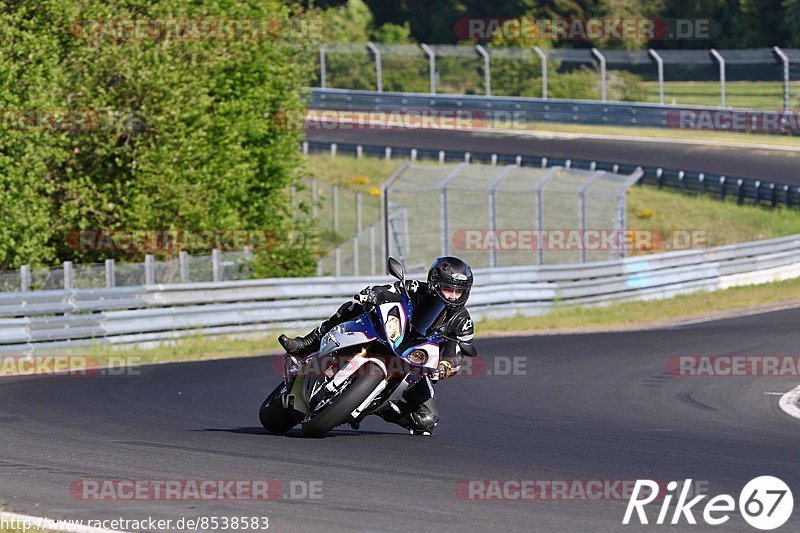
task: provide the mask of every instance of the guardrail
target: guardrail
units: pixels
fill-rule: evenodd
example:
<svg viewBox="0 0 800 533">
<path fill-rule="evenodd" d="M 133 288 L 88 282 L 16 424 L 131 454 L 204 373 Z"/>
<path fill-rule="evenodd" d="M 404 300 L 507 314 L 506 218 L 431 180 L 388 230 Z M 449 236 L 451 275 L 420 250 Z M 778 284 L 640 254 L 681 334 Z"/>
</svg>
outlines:
<svg viewBox="0 0 800 533">
<path fill-rule="evenodd" d="M 555 158 L 507 153 L 476 152 L 455 150 L 418 149 L 403 147 L 390 147 L 374 145 L 359 145 L 352 143 L 332 143 L 306 140 L 303 144 L 304 153 L 325 151 L 334 154 L 345 154 L 357 156 L 369 155 L 386 158 L 399 157 L 409 158 L 413 161 L 420 159 L 437 160 L 442 163 L 451 162 L 472 161 L 493 164 L 512 164 L 547 167 L 561 166 L 567 168 L 610 171 L 616 173 L 629 174 L 642 167 L 643 175 L 638 183 L 674 189 L 689 193 L 708 195 L 722 200 L 735 199 L 739 204 L 745 202 L 774 207 L 780 205 L 793 208 L 800 208 L 800 186 L 784 184 L 776 181 L 734 177 L 710 173 L 592 160 Z"/>
<path fill-rule="evenodd" d="M 85 289 L 7 293 L 0 294 L 0 353 L 22 354 L 96 342 L 120 344 L 167 340 L 200 333 L 207 335 L 229 335 L 306 328 L 331 315 L 339 305 L 365 286 L 387 280 L 371 277 L 273 279 L 158 285 L 104 289 Z M 589 264 L 534 266 L 476 270 L 476 283 L 469 306 L 476 320 L 519 314 L 536 315 L 562 304 L 601 304 L 620 301 L 662 298 L 704 290 L 713 290 L 740 285 L 800 277 L 800 234 L 782 238 L 697 250 L 682 251 Z"/>
<path fill-rule="evenodd" d="M 674 129 L 747 131 L 756 130 L 762 133 L 799 133 L 798 125 L 791 122 L 793 115 L 775 111 L 727 108 L 723 110 L 709 106 L 671 106 L 656 104 L 624 102 L 602 102 L 583 100 L 546 99 L 518 97 L 493 97 L 489 96 L 378 92 L 357 90 L 311 88 L 310 93 L 309 108 L 322 110 L 399 112 L 409 110 L 432 110 L 463 114 L 474 120 L 486 120 L 500 123 L 545 122 L 666 128 Z"/>
</svg>

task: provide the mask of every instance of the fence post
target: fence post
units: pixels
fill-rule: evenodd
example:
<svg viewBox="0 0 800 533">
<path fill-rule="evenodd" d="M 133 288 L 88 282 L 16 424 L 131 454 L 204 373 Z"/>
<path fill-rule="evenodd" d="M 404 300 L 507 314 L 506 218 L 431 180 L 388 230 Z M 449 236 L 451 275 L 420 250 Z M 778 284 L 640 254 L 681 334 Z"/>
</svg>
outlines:
<svg viewBox="0 0 800 533">
<path fill-rule="evenodd" d="M 63 270 L 63 287 L 66 291 L 73 288 L 73 261 L 64 261 L 62 266 Z"/>
<path fill-rule="evenodd" d="M 484 60 L 484 72 L 485 90 L 486 96 L 491 96 L 491 85 L 490 62 L 490 57 L 489 53 L 485 49 L 485 48 L 478 44 L 476 44 L 476 50 L 483 56 Z"/>
<path fill-rule="evenodd" d="M 721 175 L 720 180 L 720 200 L 723 201 L 725 200 L 726 190 L 726 177 Z"/>
<path fill-rule="evenodd" d="M 376 245 L 375 230 L 375 226 L 371 225 L 369 229 L 370 249 L 370 275 L 375 276 L 376 274 L 376 256 L 375 249 Z"/>
<path fill-rule="evenodd" d="M 179 267 L 180 279 L 183 284 L 189 282 L 189 259 L 187 251 L 180 251 L 179 254 Z"/>
<path fill-rule="evenodd" d="M 359 267 L 359 239 L 356 235 L 353 240 L 354 265 L 353 274 L 355 276 L 360 276 Z"/>
<path fill-rule="evenodd" d="M 356 157 L 357 159 L 361 159 L 363 155 L 363 146 L 361 145 L 357 145 L 356 150 Z"/>
<path fill-rule="evenodd" d="M 606 103 L 607 97 L 606 99 L 607 94 L 606 87 L 607 89 L 606 80 L 606 59 L 597 48 L 592 48 L 592 54 L 598 59 L 600 63 L 601 75 L 601 101 Z"/>
<path fill-rule="evenodd" d="M 315 180 L 311 180 L 312 210 L 312 218 L 318 218 L 318 185 L 317 180 L 313 179 Z"/>
<path fill-rule="evenodd" d="M 309 154 L 309 145 L 308 141 L 303 141 L 302 146 L 302 153 L 305 157 L 306 156 Z"/>
<path fill-rule="evenodd" d="M 356 196 L 356 215 L 357 235 L 361 234 L 363 229 L 362 220 L 362 193 L 357 191 Z"/>
<path fill-rule="evenodd" d="M 336 157 L 337 153 L 337 143 L 331 143 L 330 148 L 330 154 L 332 157 Z"/>
<path fill-rule="evenodd" d="M 664 95 L 664 75 L 663 60 L 660 56 L 655 50 L 649 49 L 648 51 L 651 57 L 656 60 L 658 72 L 659 94 L 659 102 L 662 106 L 665 104 Z"/>
<path fill-rule="evenodd" d="M 375 57 L 376 67 L 376 84 L 377 92 L 383 92 L 382 73 L 382 66 L 381 53 L 375 44 L 371 42 L 367 42 L 367 46 L 373 53 Z"/>
<path fill-rule="evenodd" d="M 320 58 L 320 80 L 321 88 L 324 89 L 326 88 L 326 56 L 325 52 L 324 45 L 321 45 L 319 50 Z"/>
<path fill-rule="evenodd" d="M 106 288 L 112 288 L 116 286 L 115 279 L 115 259 L 105 259 L 105 280 Z"/>
<path fill-rule="evenodd" d="M 431 94 L 436 94 L 436 76 L 435 55 L 434 51 L 425 43 L 421 43 L 420 46 L 425 52 L 428 55 L 429 61 L 430 93 Z"/>
<path fill-rule="evenodd" d="M 438 155 L 439 163 L 442 164 L 445 162 L 445 152 L 444 150 L 440 150 Z"/>
<path fill-rule="evenodd" d="M 391 159 L 392 151 L 391 147 L 386 147 L 385 150 L 385 160 L 389 160 Z"/>
<path fill-rule="evenodd" d="M 537 46 L 532 47 L 540 58 L 542 66 L 541 67 L 541 74 L 542 96 L 543 99 L 547 99 L 547 57 L 545 53 Z"/>
<path fill-rule="evenodd" d="M 337 247 L 335 250 L 335 276 L 337 277 L 341 277 L 341 247 Z"/>
<path fill-rule="evenodd" d="M 30 290 L 31 282 L 31 273 L 29 265 L 22 265 L 20 268 L 20 278 L 21 284 L 20 288 L 22 292 L 26 292 Z"/>
<path fill-rule="evenodd" d="M 220 254 L 219 250 L 215 248 L 212 251 L 211 257 L 212 261 L 212 278 L 214 282 L 221 281 L 221 273 Z"/>
<path fill-rule="evenodd" d="M 144 265 L 145 273 L 145 284 L 155 284 L 155 271 L 154 256 L 149 254 L 145 256 L 145 261 Z"/>
<path fill-rule="evenodd" d="M 787 113 L 790 109 L 789 77 L 790 73 L 790 63 L 789 59 L 785 54 L 779 47 L 775 46 L 773 49 L 782 61 L 783 65 L 784 94 L 784 108 Z"/>
<path fill-rule="evenodd" d="M 725 68 L 725 61 L 721 54 L 715 49 L 711 49 L 710 52 L 719 63 L 720 71 L 720 79 L 721 99 L 721 103 L 720 107 L 725 109 L 726 105 L 726 91 Z"/>
<path fill-rule="evenodd" d="M 333 214 L 333 226 L 334 232 L 338 234 L 340 229 L 339 204 L 339 186 L 334 184 L 332 188 Z"/>
</svg>

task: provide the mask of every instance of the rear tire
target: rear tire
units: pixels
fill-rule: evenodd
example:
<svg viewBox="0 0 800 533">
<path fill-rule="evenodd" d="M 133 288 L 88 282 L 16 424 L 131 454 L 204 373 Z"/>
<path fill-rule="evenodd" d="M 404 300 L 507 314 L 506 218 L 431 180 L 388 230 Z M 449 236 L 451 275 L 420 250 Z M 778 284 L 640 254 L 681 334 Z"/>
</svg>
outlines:
<svg viewBox="0 0 800 533">
<path fill-rule="evenodd" d="M 292 409 L 284 408 L 282 404 L 282 397 L 286 389 L 285 382 L 282 381 L 265 400 L 262 404 L 259 414 L 260 421 L 263 427 L 272 433 L 277 434 L 283 434 L 289 431 L 302 420 L 303 414 Z"/>
<path fill-rule="evenodd" d="M 323 437 L 334 428 L 349 421 L 351 412 L 362 404 L 366 399 L 378 386 L 385 377 L 382 368 L 374 363 L 368 362 L 358 370 L 359 374 L 342 394 L 335 398 L 319 413 L 311 419 L 303 423 L 302 428 L 304 435 L 311 437 Z"/>
</svg>

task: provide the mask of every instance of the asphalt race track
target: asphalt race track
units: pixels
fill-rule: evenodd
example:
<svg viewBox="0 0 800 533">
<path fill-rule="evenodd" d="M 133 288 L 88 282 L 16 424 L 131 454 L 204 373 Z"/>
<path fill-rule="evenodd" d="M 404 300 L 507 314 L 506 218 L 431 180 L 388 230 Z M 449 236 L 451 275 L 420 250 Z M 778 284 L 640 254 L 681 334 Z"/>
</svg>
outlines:
<svg viewBox="0 0 800 533">
<path fill-rule="evenodd" d="M 583 137 L 577 134 L 572 138 L 550 138 L 521 135 L 447 130 L 377 129 L 362 131 L 343 129 L 305 131 L 307 139 L 314 141 L 348 143 L 376 146 L 390 146 L 407 148 L 485 152 L 558 158 L 568 158 L 659 167 L 773 181 L 793 185 L 800 185 L 800 152 L 769 150 L 758 148 L 715 146 L 644 141 L 599 139 Z"/>
<path fill-rule="evenodd" d="M 702 523 L 702 508 L 694 513 L 701 526 L 621 525 L 626 501 L 479 501 L 460 498 L 455 490 L 461 480 L 683 480 L 702 480 L 711 496 L 724 493 L 737 497 L 747 480 L 762 475 L 778 475 L 800 496 L 799 423 L 778 408 L 779 395 L 798 385 L 798 377 L 683 377 L 666 372 L 669 356 L 729 354 L 797 354 L 800 308 L 659 330 L 521 338 L 478 339 L 488 374 L 457 377 L 436 387 L 443 419 L 434 437 L 414 437 L 376 418 L 366 420 L 359 431 L 341 428 L 323 440 L 304 439 L 296 429 L 286 437 L 267 434 L 259 426 L 256 410 L 276 380 L 269 357 L 144 367 L 138 376 L 10 378 L 0 380 L 1 494 L 15 512 L 59 518 L 267 516 L 274 531 L 618 531 L 679 530 L 754 531 L 736 511 L 724 526 L 711 527 Z M 288 497 L 290 485 L 321 481 L 321 498 L 209 501 L 84 501 L 69 494 L 70 484 L 81 478 L 176 479 L 276 479 Z M 517 375 L 496 375 L 510 358 L 519 358 Z M 783 530 L 798 531 L 800 504 L 793 515 Z M 651 523 L 659 509 L 648 507 Z"/>
</svg>

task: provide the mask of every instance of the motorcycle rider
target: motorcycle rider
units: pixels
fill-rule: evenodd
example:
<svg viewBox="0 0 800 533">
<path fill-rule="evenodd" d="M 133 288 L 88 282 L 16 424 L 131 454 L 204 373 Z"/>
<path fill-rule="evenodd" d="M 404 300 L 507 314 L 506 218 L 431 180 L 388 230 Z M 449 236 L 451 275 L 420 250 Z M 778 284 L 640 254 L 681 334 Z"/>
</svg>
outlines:
<svg viewBox="0 0 800 533">
<path fill-rule="evenodd" d="M 440 362 L 433 378 L 436 381 L 450 377 L 459 371 L 464 355 L 473 356 L 478 355 L 473 343 L 474 324 L 465 306 L 473 283 L 473 274 L 468 264 L 455 257 L 441 257 L 436 260 L 429 270 L 426 283 L 410 280 L 405 282 L 413 310 L 412 321 L 416 327 L 423 327 L 429 331 L 435 328 L 451 339 L 440 344 Z M 389 302 L 400 302 L 400 280 L 392 284 L 368 287 L 353 297 L 356 301 L 343 304 L 334 315 L 303 337 L 290 338 L 283 334 L 278 339 L 287 353 L 293 356 L 306 356 L 318 350 L 323 336 L 335 326 L 355 318 L 369 308 Z M 439 419 L 430 379 L 424 377 L 407 387 L 399 399 L 387 402 L 375 413 L 386 421 L 397 424 L 409 430 L 413 434 L 431 434 Z"/>
</svg>

